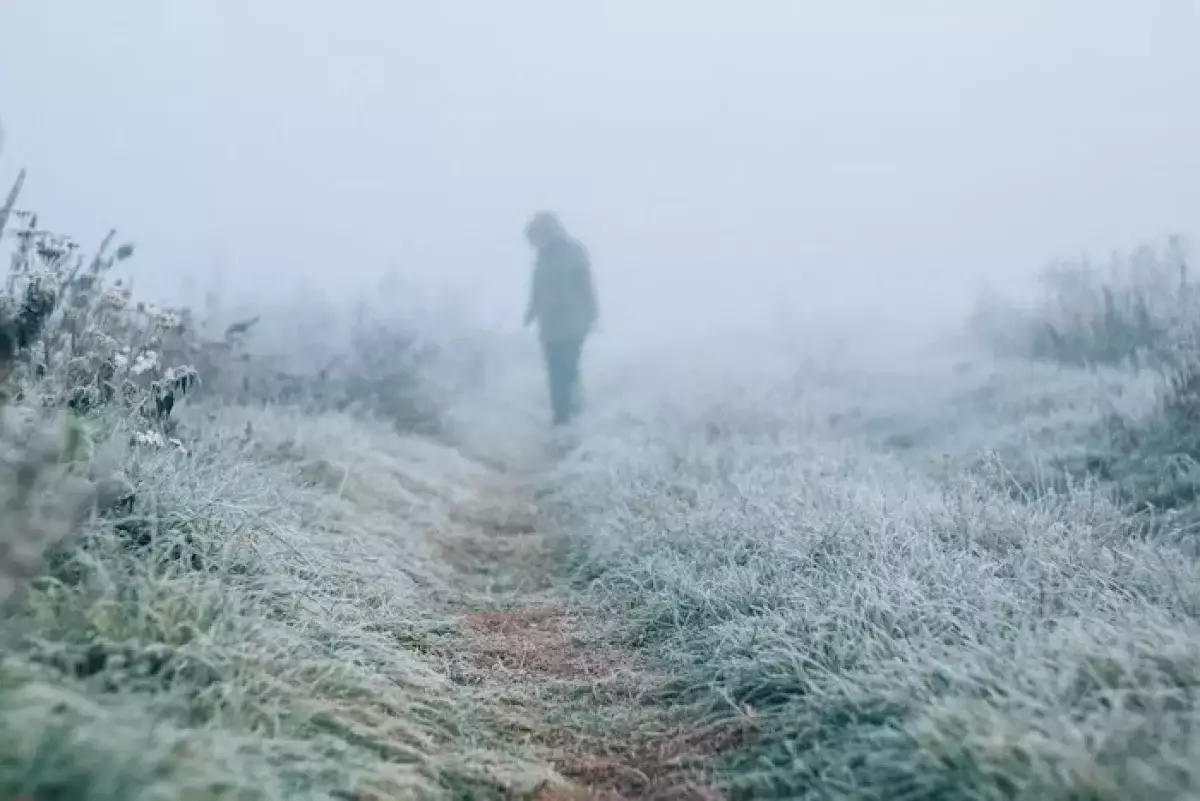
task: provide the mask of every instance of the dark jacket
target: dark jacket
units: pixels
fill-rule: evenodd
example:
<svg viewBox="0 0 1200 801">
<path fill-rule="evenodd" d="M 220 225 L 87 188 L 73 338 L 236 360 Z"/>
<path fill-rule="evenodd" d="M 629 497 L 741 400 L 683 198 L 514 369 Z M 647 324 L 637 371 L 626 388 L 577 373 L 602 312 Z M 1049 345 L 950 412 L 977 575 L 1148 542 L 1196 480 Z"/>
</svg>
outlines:
<svg viewBox="0 0 1200 801">
<path fill-rule="evenodd" d="M 594 327 L 599 312 L 588 254 L 580 243 L 567 236 L 553 240 L 538 251 L 531 284 L 527 321 L 538 321 L 541 340 L 548 342 L 584 339 Z"/>
</svg>

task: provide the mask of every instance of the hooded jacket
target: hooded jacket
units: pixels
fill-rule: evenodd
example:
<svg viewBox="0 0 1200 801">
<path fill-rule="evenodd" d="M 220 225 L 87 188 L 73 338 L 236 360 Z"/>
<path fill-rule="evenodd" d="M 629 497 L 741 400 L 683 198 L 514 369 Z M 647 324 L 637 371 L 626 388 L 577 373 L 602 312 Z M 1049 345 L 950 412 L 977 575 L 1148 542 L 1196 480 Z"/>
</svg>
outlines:
<svg viewBox="0 0 1200 801">
<path fill-rule="evenodd" d="M 528 315 L 538 322 L 540 337 L 545 342 L 583 339 L 592 331 L 597 318 L 598 310 L 589 257 L 585 249 L 579 242 L 565 235 L 552 239 L 538 251 L 532 276 Z"/>
</svg>

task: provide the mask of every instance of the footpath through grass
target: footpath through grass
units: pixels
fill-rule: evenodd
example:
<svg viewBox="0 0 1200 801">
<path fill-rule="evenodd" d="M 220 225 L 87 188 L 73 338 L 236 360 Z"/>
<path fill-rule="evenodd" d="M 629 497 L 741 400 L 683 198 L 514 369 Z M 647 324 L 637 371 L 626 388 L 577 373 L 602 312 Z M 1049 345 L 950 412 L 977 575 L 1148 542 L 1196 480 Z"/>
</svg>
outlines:
<svg viewBox="0 0 1200 801">
<path fill-rule="evenodd" d="M 193 410 L 199 435 L 189 449 L 120 444 L 138 491 L 127 521 L 96 520 L 49 558 L 46 571 L 9 610 L 0 673 L 0 798 L 99 801 L 166 799 L 707 799 L 718 798 L 1055 799 L 1196 798 L 1199 789 L 1196 690 L 1200 677 L 1200 568 L 1181 533 L 1152 530 L 1094 483 L 1029 482 L 1065 444 L 1118 403 L 1135 413 L 1145 394 L 1135 377 L 1003 367 L 929 368 L 926 373 L 844 372 L 796 381 L 787 374 L 661 376 L 638 385 L 596 382 L 593 416 L 563 459 L 516 447 L 537 434 L 506 427 L 483 458 L 337 414 L 312 415 L 231 407 Z"/>
<path fill-rule="evenodd" d="M 192 410 L 195 441 L 189 449 L 127 444 L 118 433 L 107 442 L 132 476 L 137 501 L 127 518 L 94 520 L 47 555 L 46 570 L 7 606 L 0 678 L 0 798 L 87 801 L 171 799 L 399 799 L 710 798 L 711 773 L 690 757 L 711 751 L 706 732 L 678 729 L 660 700 L 663 681 L 643 656 L 607 636 L 611 626 L 578 603 L 559 585 L 559 536 L 545 527 L 532 497 L 546 466 L 526 455 L 481 461 L 441 444 L 336 414 L 308 415 L 279 410 L 209 407 Z"/>
</svg>

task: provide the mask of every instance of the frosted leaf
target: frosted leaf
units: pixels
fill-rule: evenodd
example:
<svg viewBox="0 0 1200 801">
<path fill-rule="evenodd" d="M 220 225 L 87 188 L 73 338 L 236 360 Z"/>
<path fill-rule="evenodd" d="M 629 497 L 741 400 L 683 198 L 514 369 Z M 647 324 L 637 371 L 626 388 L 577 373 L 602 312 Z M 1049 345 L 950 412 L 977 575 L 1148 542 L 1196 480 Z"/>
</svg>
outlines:
<svg viewBox="0 0 1200 801">
<path fill-rule="evenodd" d="M 140 375 L 157 367 L 158 363 L 158 354 L 154 351 L 146 351 L 137 358 L 130 371 L 136 375 Z"/>
</svg>

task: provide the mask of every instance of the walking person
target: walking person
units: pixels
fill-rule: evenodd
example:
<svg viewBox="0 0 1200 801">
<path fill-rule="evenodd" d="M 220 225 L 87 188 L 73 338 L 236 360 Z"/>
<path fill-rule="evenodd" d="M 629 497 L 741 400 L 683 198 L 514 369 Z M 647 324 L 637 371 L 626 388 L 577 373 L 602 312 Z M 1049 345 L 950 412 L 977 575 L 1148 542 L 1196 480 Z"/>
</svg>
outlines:
<svg viewBox="0 0 1200 801">
<path fill-rule="evenodd" d="M 589 258 L 584 247 L 569 235 L 553 212 L 538 212 L 527 225 L 524 233 L 536 254 L 525 320 L 526 325 L 537 322 L 547 373 L 553 422 L 556 427 L 569 423 L 581 410 L 581 384 L 579 370 L 582 348 L 587 337 L 594 329 L 599 313 Z"/>
</svg>

